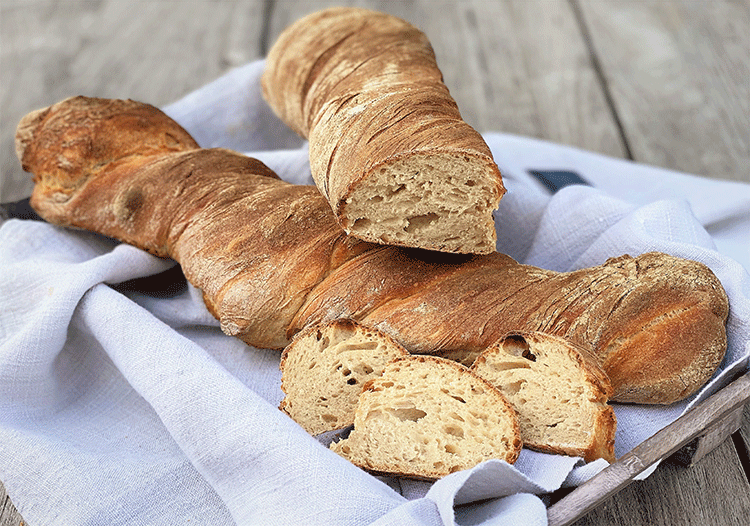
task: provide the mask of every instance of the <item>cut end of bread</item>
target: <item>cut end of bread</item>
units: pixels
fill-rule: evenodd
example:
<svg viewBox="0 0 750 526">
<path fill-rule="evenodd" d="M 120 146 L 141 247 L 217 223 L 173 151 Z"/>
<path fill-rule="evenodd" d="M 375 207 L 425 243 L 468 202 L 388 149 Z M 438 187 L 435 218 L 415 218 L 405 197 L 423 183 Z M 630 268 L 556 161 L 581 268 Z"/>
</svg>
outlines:
<svg viewBox="0 0 750 526">
<path fill-rule="evenodd" d="M 520 332 L 506 335 L 477 358 L 472 370 L 498 388 L 509 400 L 518 413 L 522 440 L 527 447 L 545 452 L 582 457 L 586 462 L 601 458 L 613 462 L 616 421 L 613 409 L 607 403 L 607 397 L 612 391 L 607 378 L 592 356 L 586 351 L 561 338 L 539 332 Z"/>
<path fill-rule="evenodd" d="M 370 471 L 423 479 L 436 479 L 457 471 L 470 468 L 486 460 L 499 459 L 511 463 L 515 462 L 522 446 L 516 413 L 498 390 L 460 364 L 432 356 L 410 356 L 398 359 L 388 365 L 381 376 L 372 380 L 361 394 L 355 416 L 354 429 L 346 439 L 331 444 L 331 449 L 355 464 Z"/>
<path fill-rule="evenodd" d="M 387 362 L 409 354 L 402 346 L 383 333 L 350 320 L 335 320 L 325 324 L 312 326 L 299 333 L 285 350 L 281 357 L 282 389 L 287 395 L 279 406 L 312 435 L 316 435 L 349 426 L 354 422 L 354 415 L 358 398 L 365 384 L 382 373 Z"/>
<path fill-rule="evenodd" d="M 490 253 L 496 251 L 496 237 L 493 213 L 505 191 L 496 166 L 491 159 L 460 152 L 423 152 L 411 154 L 395 161 L 379 164 L 354 186 L 351 192 L 339 206 L 339 215 L 343 228 L 351 235 L 372 242 L 456 253 Z"/>
</svg>

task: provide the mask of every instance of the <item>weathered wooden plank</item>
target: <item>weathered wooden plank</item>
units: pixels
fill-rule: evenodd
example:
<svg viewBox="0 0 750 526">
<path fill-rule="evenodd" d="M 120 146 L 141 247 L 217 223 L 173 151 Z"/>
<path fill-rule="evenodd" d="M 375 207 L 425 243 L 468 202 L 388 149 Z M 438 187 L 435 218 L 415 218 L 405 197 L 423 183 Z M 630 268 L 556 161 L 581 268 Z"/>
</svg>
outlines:
<svg viewBox="0 0 750 526">
<path fill-rule="evenodd" d="M 747 2 L 573 2 L 579 13 L 584 34 L 589 35 L 591 47 L 632 157 L 636 160 L 713 177 L 750 181 L 748 107 Z M 740 524 L 738 512 L 748 513 L 746 500 L 740 507 L 734 499 L 737 494 L 741 500 L 748 495 L 748 480 L 732 441 L 727 441 L 693 469 L 681 469 L 669 464 L 662 466 L 645 481 L 629 486 L 581 519 L 576 525 L 598 524 Z M 672 493 L 671 488 L 680 488 L 680 493 Z M 743 430 L 750 428 L 746 421 Z"/>
<path fill-rule="evenodd" d="M 737 460 L 736 452 L 730 441 L 724 443 L 696 465 L 689 468 L 669 463 L 662 464 L 653 474 L 643 481 L 634 482 L 603 502 L 600 506 L 573 523 L 573 526 L 669 526 L 673 525 L 688 526 L 742 526 L 750 510 L 747 492 L 738 494 L 734 491 L 741 487 L 744 476 Z M 719 472 L 712 468 L 716 463 L 726 468 Z M 696 486 L 704 491 L 696 491 Z"/>
<path fill-rule="evenodd" d="M 706 176 L 750 182 L 750 65 L 748 60 L 750 16 L 750 7 L 746 1 L 623 2 L 619 0 L 573 0 L 580 8 L 584 25 L 599 61 L 628 144 L 635 158 L 639 161 Z"/>
<path fill-rule="evenodd" d="M 101 2 L 44 0 L 33 2 L 1 2 L 0 53 L 4 81 L 0 86 L 0 105 L 2 109 L 0 185 L 0 201 L 12 201 L 27 196 L 32 188 L 29 176 L 20 169 L 14 152 L 13 137 L 17 121 L 30 111 L 78 94 L 115 98 L 130 98 L 160 105 L 168 103 L 214 79 L 229 69 L 263 55 L 260 44 L 263 30 L 264 0 L 245 1 L 238 3 L 194 1 L 180 2 L 126 2 L 107 0 Z"/>
<path fill-rule="evenodd" d="M 735 437 L 735 447 L 737 448 L 740 459 L 747 478 L 750 482 L 750 404 L 747 404 L 743 413 L 742 422 L 740 430 Z"/>
<path fill-rule="evenodd" d="M 14 506 L 11 501 L 2 482 L 0 480 L 0 526 L 23 526 L 23 519 Z"/>
<path fill-rule="evenodd" d="M 671 461 L 683 466 L 692 466 L 700 462 L 703 458 L 725 442 L 733 440 L 732 435 L 739 432 L 742 423 L 742 419 L 745 406 L 738 407 L 722 418 L 714 421 L 702 431 L 698 436 L 672 456 Z"/>
<path fill-rule="evenodd" d="M 0 2 L 0 61 L 3 81 L 0 85 L 0 201 L 16 200 L 29 195 L 32 187 L 29 176 L 20 169 L 14 152 L 13 137 L 17 123 L 28 111 L 51 104 L 69 96 L 83 94 L 92 96 L 130 98 L 160 105 L 168 103 L 214 79 L 229 69 L 262 56 L 261 42 L 263 33 L 265 0 L 224 3 L 192 1 L 180 2 L 139 2 L 67 0 L 7 1 Z M 22 519 L 8 497 L 4 486 L 0 482 L 0 526 L 20 526 Z"/>
<path fill-rule="evenodd" d="M 0 22 L 0 56 L 4 81 L 0 86 L 2 169 L 0 173 L 0 201 L 24 196 L 30 186 L 15 159 L 7 136 L 24 113 L 86 89 L 92 95 L 138 98 L 157 104 L 164 104 L 201 85 L 232 66 L 260 56 L 282 28 L 302 14 L 339 2 L 267 2 L 273 6 L 273 23 L 264 31 L 262 2 L 103 2 L 61 1 L 14 2 L 2 0 Z M 691 157 L 703 160 L 704 166 L 727 166 L 704 175 L 730 177 L 736 166 L 747 168 L 747 122 L 734 110 L 738 105 L 747 117 L 747 86 L 736 83 L 747 76 L 748 61 L 746 28 L 748 2 L 685 2 L 681 3 L 585 2 L 579 11 L 592 36 L 592 47 L 610 89 L 614 105 L 637 160 L 700 173 Z M 481 130 L 496 130 L 535 136 L 623 157 L 623 145 L 578 26 L 573 23 L 576 1 L 448 2 L 414 1 L 361 1 L 356 3 L 397 14 L 423 28 L 431 38 L 447 82 L 467 120 Z M 576 524 L 732 524 L 733 492 L 742 487 L 736 454 L 730 443 L 725 443 L 691 470 L 665 464 L 647 480 L 630 486 Z M 656 62 L 643 101 L 634 94 L 628 99 L 618 94 L 629 87 L 627 78 L 614 82 L 651 58 Z M 603 56 L 614 46 L 631 46 L 636 39 L 636 58 Z M 658 53 L 638 41 L 658 35 L 665 27 L 673 31 L 654 40 L 670 44 Z M 679 64 L 688 80 L 671 70 L 661 72 L 662 65 Z M 750 416 L 746 410 L 742 434 L 750 442 Z M 591 23 L 610 14 L 615 21 Z M 21 189 L 15 186 L 16 176 L 22 178 Z M 685 97 L 692 105 L 672 100 Z M 699 97 L 709 97 L 703 104 L 694 102 Z M 635 11 L 635 26 L 627 19 Z M 683 117 L 664 118 L 682 111 Z M 0 511 L 1 526 L 7 514 Z M 0 504 L 6 493 L 0 488 Z M 718 79 L 701 79 L 716 74 Z"/>
</svg>

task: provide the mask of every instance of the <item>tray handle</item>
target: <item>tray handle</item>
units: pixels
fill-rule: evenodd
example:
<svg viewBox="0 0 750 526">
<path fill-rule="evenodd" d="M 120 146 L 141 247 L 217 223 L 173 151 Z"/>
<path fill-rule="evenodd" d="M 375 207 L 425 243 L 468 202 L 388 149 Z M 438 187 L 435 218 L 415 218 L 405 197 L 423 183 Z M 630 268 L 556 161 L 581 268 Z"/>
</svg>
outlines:
<svg viewBox="0 0 750 526">
<path fill-rule="evenodd" d="M 750 399 L 750 371 L 693 408 L 669 425 L 659 431 L 586 482 L 582 484 L 548 508 L 548 526 L 567 526 L 596 507 L 605 500 L 633 482 L 635 477 L 657 462 L 665 459 L 699 437 L 705 437 L 708 441 L 704 443 L 699 439 L 690 463 L 694 463 L 719 444 L 739 427 L 744 406 Z"/>
</svg>

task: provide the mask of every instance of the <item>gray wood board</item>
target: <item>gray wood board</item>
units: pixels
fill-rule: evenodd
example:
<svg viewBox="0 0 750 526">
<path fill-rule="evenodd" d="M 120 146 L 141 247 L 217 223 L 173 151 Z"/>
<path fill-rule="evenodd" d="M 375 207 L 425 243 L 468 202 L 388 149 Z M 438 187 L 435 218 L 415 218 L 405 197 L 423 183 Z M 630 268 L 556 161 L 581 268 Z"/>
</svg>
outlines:
<svg viewBox="0 0 750 526">
<path fill-rule="evenodd" d="M 579 0 L 583 23 L 610 94 L 627 143 L 636 160 L 704 176 L 750 182 L 750 30 L 750 8 L 747 1 L 682 2 L 601 0 Z"/>
<path fill-rule="evenodd" d="M 139 2 L 104 0 L 100 2 L 45 0 L 33 2 L 3 0 L 0 6 L 0 69 L 3 73 L 0 88 L 1 150 L 0 203 L 29 196 L 32 186 L 30 176 L 21 170 L 14 149 L 15 127 L 24 114 L 72 96 L 83 95 L 110 98 L 129 98 L 160 106 L 173 101 L 214 79 L 232 68 L 262 56 L 261 45 L 264 5 L 262 0 L 235 2 L 169 1 Z"/>
</svg>

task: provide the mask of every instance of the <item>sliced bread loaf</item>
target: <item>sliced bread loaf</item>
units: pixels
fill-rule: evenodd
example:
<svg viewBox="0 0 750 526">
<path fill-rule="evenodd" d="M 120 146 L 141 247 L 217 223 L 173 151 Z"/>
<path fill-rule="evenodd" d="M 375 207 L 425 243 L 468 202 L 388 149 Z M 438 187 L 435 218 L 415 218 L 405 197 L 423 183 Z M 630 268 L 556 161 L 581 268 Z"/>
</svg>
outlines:
<svg viewBox="0 0 750 526">
<path fill-rule="evenodd" d="M 382 375 L 368 382 L 360 396 L 355 415 L 354 428 L 347 438 L 331 444 L 331 449 L 357 465 L 371 471 L 425 479 L 436 479 L 456 471 L 470 468 L 487 459 L 499 459 L 514 463 L 522 446 L 516 413 L 502 394 L 490 384 L 456 362 L 432 356 L 409 356 L 397 359 L 386 366 Z"/>
<path fill-rule="evenodd" d="M 470 369 L 498 388 L 510 401 L 518 413 L 522 439 L 526 447 L 546 452 L 583 457 L 586 462 L 600 458 L 613 462 L 616 421 L 614 410 L 606 403 L 613 392 L 609 380 L 593 356 L 583 349 L 562 338 L 539 332 L 517 332 L 506 335 L 479 356 Z"/>
<path fill-rule="evenodd" d="M 299 333 L 282 353 L 280 365 L 282 373 L 282 389 L 286 395 L 279 406 L 312 435 L 347 427 L 353 423 L 357 400 L 366 382 L 381 374 L 386 364 L 396 358 L 409 354 L 402 346 L 380 331 L 346 319 L 338 319 L 328 323 L 311 326 Z"/>
<path fill-rule="evenodd" d="M 390 14 L 354 7 L 333 7 L 309 14 L 286 28 L 269 51 L 261 83 L 265 99 L 282 120 L 309 141 L 310 169 L 316 184 L 330 204 L 336 218 L 347 233 L 370 242 L 463 253 L 492 253 L 497 249 L 493 213 L 505 191 L 500 171 L 484 138 L 464 120 L 443 79 L 427 35 L 411 24 Z"/>
</svg>

